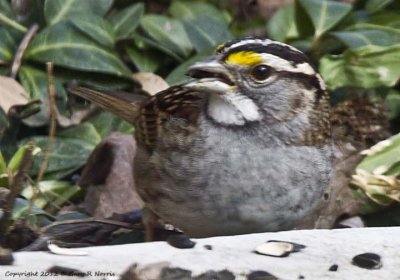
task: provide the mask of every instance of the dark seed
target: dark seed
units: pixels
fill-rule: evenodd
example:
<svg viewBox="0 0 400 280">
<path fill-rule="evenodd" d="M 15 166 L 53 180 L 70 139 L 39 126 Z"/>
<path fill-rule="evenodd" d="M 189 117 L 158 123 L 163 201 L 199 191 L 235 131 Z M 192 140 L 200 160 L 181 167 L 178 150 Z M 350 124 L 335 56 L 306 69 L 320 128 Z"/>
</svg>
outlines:
<svg viewBox="0 0 400 280">
<path fill-rule="evenodd" d="M 262 271 L 260 270 L 258 271 L 254 271 L 247 275 L 247 280 L 276 280 L 279 279 L 275 276 L 266 271 Z"/>
<path fill-rule="evenodd" d="M 167 239 L 167 243 L 176 248 L 183 249 L 187 249 L 192 248 L 194 247 L 196 243 L 190 240 L 190 239 L 187 235 L 183 234 L 173 234 L 175 235 L 170 235 Z"/>
<path fill-rule="evenodd" d="M 338 270 L 338 266 L 339 265 L 335 264 L 331 266 L 330 265 L 329 271 L 333 271 L 334 272 Z"/>
<path fill-rule="evenodd" d="M 353 264 L 362 268 L 371 269 L 378 269 L 382 267 L 381 258 L 378 254 L 372 253 L 365 253 L 354 256 L 352 262 Z"/>
<path fill-rule="evenodd" d="M 211 270 L 191 279 L 196 280 L 235 280 L 235 275 L 231 272 L 229 270 L 215 271 Z"/>
<path fill-rule="evenodd" d="M 304 279 L 306 278 L 302 275 L 300 275 L 299 274 L 298 279 Z"/>
<path fill-rule="evenodd" d="M 0 247 L 0 265 L 10 265 L 12 264 L 14 260 L 13 256 L 11 252 L 11 250 L 3 248 Z"/>
<path fill-rule="evenodd" d="M 192 273 L 191 271 L 179 268 L 171 268 L 167 267 L 162 270 L 159 279 L 164 280 L 182 280 L 191 279 L 192 277 Z"/>
<path fill-rule="evenodd" d="M 52 273 L 58 275 L 70 276 L 79 277 L 85 277 L 86 275 L 85 273 L 77 269 L 61 266 L 53 266 L 47 270 L 47 272 Z"/>
<path fill-rule="evenodd" d="M 212 250 L 213 249 L 211 245 L 204 245 L 204 248 L 207 250 Z"/>
</svg>

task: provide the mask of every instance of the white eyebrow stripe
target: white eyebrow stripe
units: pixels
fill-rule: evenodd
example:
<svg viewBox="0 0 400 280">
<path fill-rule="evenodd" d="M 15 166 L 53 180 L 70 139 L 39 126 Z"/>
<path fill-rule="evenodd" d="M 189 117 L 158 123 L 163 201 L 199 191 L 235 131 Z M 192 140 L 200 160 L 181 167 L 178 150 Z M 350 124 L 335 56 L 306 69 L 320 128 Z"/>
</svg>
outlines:
<svg viewBox="0 0 400 280">
<path fill-rule="evenodd" d="M 258 54 L 263 58 L 263 64 L 267 65 L 274 69 L 278 71 L 284 71 L 298 73 L 303 73 L 309 75 L 315 75 L 316 73 L 312 67 L 307 63 L 292 64 L 290 61 L 286 60 L 274 55 L 265 53 L 260 53 L 262 54 Z"/>
<path fill-rule="evenodd" d="M 286 47 L 301 54 L 303 53 L 299 51 L 299 50 L 289 45 L 276 41 L 275 41 L 268 39 L 247 39 L 249 40 L 244 40 L 236 43 L 230 46 L 223 49 L 223 53 L 224 52 L 230 51 L 229 50 L 243 45 L 252 44 L 260 44 L 264 46 L 273 45 L 278 45 Z"/>
</svg>

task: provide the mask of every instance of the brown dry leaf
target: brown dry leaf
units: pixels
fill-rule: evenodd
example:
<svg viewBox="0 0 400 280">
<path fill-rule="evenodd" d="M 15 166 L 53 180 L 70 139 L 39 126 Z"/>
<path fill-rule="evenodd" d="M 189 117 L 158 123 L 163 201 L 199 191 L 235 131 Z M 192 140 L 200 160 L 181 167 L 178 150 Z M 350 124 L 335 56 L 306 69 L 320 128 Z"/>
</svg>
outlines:
<svg viewBox="0 0 400 280">
<path fill-rule="evenodd" d="M 154 95 L 159 92 L 168 88 L 170 88 L 168 84 L 164 79 L 157 75 L 153 73 L 147 72 L 141 72 L 133 74 L 133 79 L 137 81 L 142 85 L 142 89 L 151 95 Z"/>
<path fill-rule="evenodd" d="M 11 107 L 18 105 L 24 105 L 28 103 L 29 97 L 24 88 L 15 80 L 11 78 L 3 76 L 0 76 L 0 106 L 6 114 L 8 113 Z"/>
</svg>

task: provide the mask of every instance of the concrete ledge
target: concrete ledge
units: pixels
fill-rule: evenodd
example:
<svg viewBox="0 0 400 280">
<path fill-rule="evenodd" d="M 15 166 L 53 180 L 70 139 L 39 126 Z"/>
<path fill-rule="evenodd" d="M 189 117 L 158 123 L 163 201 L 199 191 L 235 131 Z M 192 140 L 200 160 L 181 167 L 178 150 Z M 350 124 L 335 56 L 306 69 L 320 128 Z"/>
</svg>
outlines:
<svg viewBox="0 0 400 280">
<path fill-rule="evenodd" d="M 15 261 L 12 266 L 0 266 L 0 279 L 97 279 L 119 279 L 119 275 L 125 271 L 130 265 L 137 263 L 140 267 L 159 262 L 169 262 L 169 267 L 177 267 L 192 271 L 193 277 L 210 270 L 218 271 L 226 269 L 236 275 L 236 279 L 246 279 L 245 275 L 254 270 L 260 270 L 267 271 L 280 279 L 400 279 L 400 226 L 390 228 L 372 228 L 325 230 L 307 230 L 254 234 L 237 236 L 200 239 L 193 239 L 198 244 L 192 249 L 177 249 L 164 242 L 162 242 L 83 248 L 78 250 L 88 252 L 88 256 L 69 256 L 55 255 L 48 252 L 23 252 L 14 254 Z M 255 247 L 269 240 L 280 240 L 298 243 L 308 246 L 301 251 L 291 254 L 287 257 L 279 258 L 260 255 L 254 253 Z M 375 270 L 370 270 L 357 267 L 351 264 L 352 259 L 355 255 L 369 252 L 378 253 L 382 257 L 383 268 Z M 55 277 L 40 275 L 55 265 L 76 269 L 85 272 L 90 272 L 91 276 L 83 278 L 60 276 Z M 338 270 L 334 272 L 328 270 L 334 264 L 338 265 Z M 24 272 L 37 274 L 37 276 L 23 275 Z M 204 247 L 211 244 L 211 250 Z M 12 273 L 23 273 L 18 275 Z"/>
</svg>

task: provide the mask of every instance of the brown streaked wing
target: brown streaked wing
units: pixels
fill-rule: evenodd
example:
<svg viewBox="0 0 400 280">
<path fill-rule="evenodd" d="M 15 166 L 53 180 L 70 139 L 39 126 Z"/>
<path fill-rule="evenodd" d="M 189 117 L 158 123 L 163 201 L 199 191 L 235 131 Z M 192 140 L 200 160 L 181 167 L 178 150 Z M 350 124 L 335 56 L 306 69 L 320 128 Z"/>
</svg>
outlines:
<svg viewBox="0 0 400 280">
<path fill-rule="evenodd" d="M 147 147 L 148 151 L 152 151 L 157 143 L 158 137 L 161 137 L 162 128 L 166 121 L 171 117 L 178 118 L 185 120 L 190 124 L 195 124 L 198 118 L 200 110 L 199 105 L 202 95 L 198 92 L 179 86 L 174 86 L 157 94 L 144 103 L 142 104 L 140 116 L 136 124 L 136 138 L 138 142 Z"/>
</svg>

